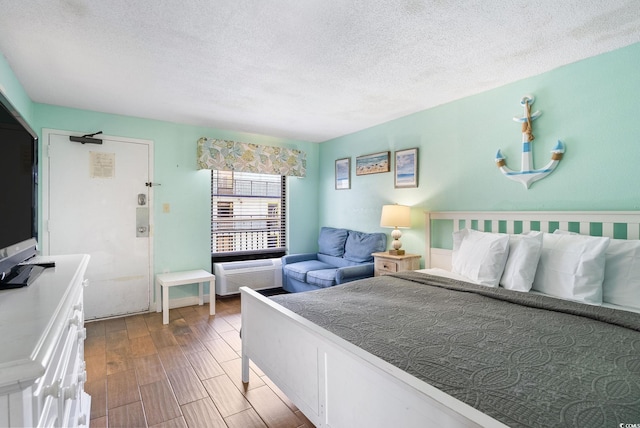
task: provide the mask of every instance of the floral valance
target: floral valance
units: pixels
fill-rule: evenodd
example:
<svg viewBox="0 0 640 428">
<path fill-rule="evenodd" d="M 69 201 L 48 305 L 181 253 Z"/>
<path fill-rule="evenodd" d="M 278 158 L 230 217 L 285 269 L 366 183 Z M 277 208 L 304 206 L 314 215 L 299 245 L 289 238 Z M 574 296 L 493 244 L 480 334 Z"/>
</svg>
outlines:
<svg viewBox="0 0 640 428">
<path fill-rule="evenodd" d="M 300 150 L 238 142 L 226 140 L 212 139 L 201 137 L 197 143 L 197 157 L 198 169 L 205 169 L 260 173 L 304 177 L 306 173 L 306 153 Z"/>
</svg>

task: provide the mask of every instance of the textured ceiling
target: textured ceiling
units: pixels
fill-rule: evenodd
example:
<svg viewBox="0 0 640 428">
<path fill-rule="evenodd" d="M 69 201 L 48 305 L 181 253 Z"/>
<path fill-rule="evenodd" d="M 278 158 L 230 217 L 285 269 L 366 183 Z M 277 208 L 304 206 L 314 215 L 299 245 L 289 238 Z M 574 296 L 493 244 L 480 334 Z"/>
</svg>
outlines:
<svg viewBox="0 0 640 428">
<path fill-rule="evenodd" d="M 35 102 L 317 142 L 324 141 L 549 70 L 576 61 L 640 41 L 640 1 L 636 0 L 396 0 L 39 0 L 0 0 L 0 52 L 4 55 L 31 99 Z"/>
</svg>

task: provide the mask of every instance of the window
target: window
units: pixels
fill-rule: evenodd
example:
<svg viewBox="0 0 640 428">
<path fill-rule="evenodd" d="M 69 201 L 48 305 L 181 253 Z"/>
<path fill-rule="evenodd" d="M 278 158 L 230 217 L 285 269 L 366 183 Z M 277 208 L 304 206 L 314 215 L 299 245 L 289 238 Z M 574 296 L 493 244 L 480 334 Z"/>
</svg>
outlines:
<svg viewBox="0 0 640 428">
<path fill-rule="evenodd" d="M 211 229 L 212 255 L 227 256 L 233 254 L 242 254 L 283 253 L 285 249 L 285 200 L 286 178 L 278 175 L 222 171 L 213 171 L 212 172 L 212 205 L 211 210 L 212 216 Z"/>
</svg>

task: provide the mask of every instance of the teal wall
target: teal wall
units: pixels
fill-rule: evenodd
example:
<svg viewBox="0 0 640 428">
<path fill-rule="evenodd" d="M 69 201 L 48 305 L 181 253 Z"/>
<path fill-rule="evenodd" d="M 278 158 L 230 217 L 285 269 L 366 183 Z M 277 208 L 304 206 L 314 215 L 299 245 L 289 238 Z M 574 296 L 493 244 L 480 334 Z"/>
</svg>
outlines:
<svg viewBox="0 0 640 428">
<path fill-rule="evenodd" d="M 15 75 L 9 65 L 2 53 L 0 51 L 0 89 L 27 122 L 33 127 L 33 104 Z"/>
<path fill-rule="evenodd" d="M 154 188 L 154 269 L 156 273 L 200 268 L 209 270 L 211 266 L 210 251 L 210 171 L 196 169 L 196 141 L 202 136 L 299 149 L 307 152 L 307 176 L 303 178 L 289 178 L 288 231 L 288 248 L 293 252 L 309 251 L 315 248 L 318 220 L 318 201 L 317 197 L 319 145 L 314 143 L 201 127 L 67 108 L 31 102 L 4 58 L 0 55 L 0 83 L 7 97 L 27 120 L 40 137 L 42 146 L 42 129 L 47 128 L 85 133 L 101 130 L 106 135 L 151 140 L 154 144 L 154 182 L 162 184 Z M 179 287 L 170 290 L 172 297 L 197 295 L 197 286 Z M 162 206 L 165 202 L 171 205 L 170 213 L 162 213 Z"/>
<path fill-rule="evenodd" d="M 430 109 L 352 134 L 322 143 L 320 157 L 320 224 L 349 227 L 370 231 L 389 231 L 378 226 L 382 204 L 397 203 L 413 205 L 412 228 L 403 232 L 403 248 L 410 252 L 424 255 L 423 210 L 640 210 L 640 121 L 638 117 L 638 102 L 640 94 L 640 43 L 556 69 L 547 73 Z M 497 149 L 501 149 L 511 169 L 520 170 L 521 134 L 520 125 L 511 119 L 524 113 L 519 101 L 527 93 L 537 97 L 532 109 L 542 111 L 542 116 L 533 123 L 534 167 L 539 168 L 549 162 L 551 150 L 559 138 L 566 144 L 566 155 L 553 173 L 526 190 L 522 184 L 509 180 L 500 173 L 493 160 Z M 393 172 L 355 177 L 354 157 L 387 150 L 394 150 L 419 147 L 419 188 L 394 190 Z M 352 185 L 350 190 L 334 190 L 334 160 L 344 157 L 352 158 Z"/>
<path fill-rule="evenodd" d="M 155 271 L 209 267 L 209 173 L 195 170 L 195 141 L 203 136 L 298 148 L 307 152 L 308 175 L 305 179 L 288 178 L 289 252 L 315 251 L 319 225 L 345 227 L 365 231 L 391 231 L 378 227 L 382 204 L 399 203 L 413 206 L 412 229 L 404 231 L 402 241 L 407 251 L 424 255 L 423 210 L 640 210 L 640 171 L 640 122 L 637 118 L 637 100 L 640 93 L 640 43 L 550 71 L 544 74 L 446 104 L 319 144 L 86 111 L 32 103 L 4 58 L 0 56 L 0 84 L 9 98 L 40 134 L 42 127 L 83 132 L 102 130 L 105 134 L 153 140 L 155 152 L 155 181 L 163 185 L 155 188 Z M 520 170 L 521 127 L 511 119 L 522 114 L 520 99 L 526 93 L 537 97 L 533 108 L 544 113 L 534 124 L 534 167 L 541 167 L 548 162 L 551 150 L 558 138 L 566 144 L 566 154 L 556 171 L 527 190 L 519 183 L 506 179 L 494 164 L 495 153 L 500 147 L 510 168 Z M 355 156 L 390 150 L 392 158 L 395 150 L 419 147 L 419 188 L 394 189 L 393 172 L 364 176 L 355 176 Z M 352 157 L 351 190 L 334 190 L 334 161 L 346 157 Z M 163 214 L 160 209 L 165 202 L 171 204 L 171 213 Z M 181 292 L 195 294 L 195 288 Z"/>
</svg>

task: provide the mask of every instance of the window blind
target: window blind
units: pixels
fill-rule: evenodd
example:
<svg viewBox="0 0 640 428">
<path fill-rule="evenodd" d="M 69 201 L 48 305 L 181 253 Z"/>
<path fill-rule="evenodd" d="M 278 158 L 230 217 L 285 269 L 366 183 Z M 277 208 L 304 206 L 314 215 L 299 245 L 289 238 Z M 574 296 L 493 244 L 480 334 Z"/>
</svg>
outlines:
<svg viewBox="0 0 640 428">
<path fill-rule="evenodd" d="M 211 227 L 212 254 L 243 253 L 261 252 L 265 250 L 284 251 L 285 247 L 286 213 L 286 177 L 278 175 L 242 172 L 213 170 L 211 181 L 212 190 Z"/>
</svg>

